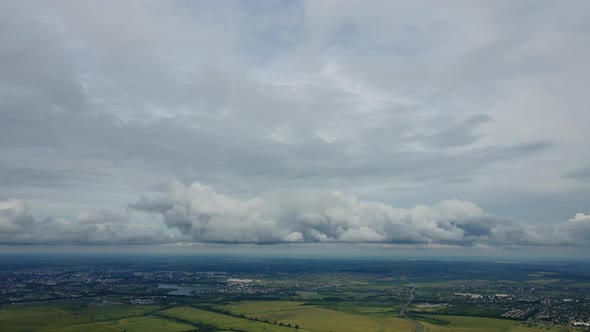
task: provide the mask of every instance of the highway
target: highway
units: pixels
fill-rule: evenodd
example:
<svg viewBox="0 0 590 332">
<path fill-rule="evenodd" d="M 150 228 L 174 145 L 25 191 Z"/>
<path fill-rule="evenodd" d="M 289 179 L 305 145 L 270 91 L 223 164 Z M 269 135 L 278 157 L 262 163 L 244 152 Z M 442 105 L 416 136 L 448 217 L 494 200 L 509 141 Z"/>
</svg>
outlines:
<svg viewBox="0 0 590 332">
<path fill-rule="evenodd" d="M 415 332 L 423 332 L 424 330 L 423 326 L 418 322 L 411 318 L 406 315 L 405 311 L 406 309 L 411 303 L 414 299 L 414 291 L 416 287 L 414 285 L 413 287 L 410 291 L 410 297 L 406 304 L 404 305 L 400 311 L 400 315 L 402 316 L 410 322 L 415 326 Z"/>
</svg>

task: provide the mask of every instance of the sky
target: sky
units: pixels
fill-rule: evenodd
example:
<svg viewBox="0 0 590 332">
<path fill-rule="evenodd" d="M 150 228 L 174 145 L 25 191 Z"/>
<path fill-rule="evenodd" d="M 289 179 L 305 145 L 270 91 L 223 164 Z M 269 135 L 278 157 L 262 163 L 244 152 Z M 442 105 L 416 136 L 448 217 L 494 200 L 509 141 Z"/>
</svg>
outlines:
<svg viewBox="0 0 590 332">
<path fill-rule="evenodd" d="M 448 250 L 453 253 L 534 251 L 582 254 L 590 247 L 590 110 L 588 100 L 590 75 L 590 1 L 338 1 L 326 0 L 312 1 L 150 1 L 10 1 L 0 1 L 0 250 L 18 251 L 27 246 L 110 247 L 141 246 L 236 250 L 246 247 L 262 251 L 321 251 L 323 247 L 344 246 L 350 253 L 376 247 L 386 253 Z"/>
</svg>

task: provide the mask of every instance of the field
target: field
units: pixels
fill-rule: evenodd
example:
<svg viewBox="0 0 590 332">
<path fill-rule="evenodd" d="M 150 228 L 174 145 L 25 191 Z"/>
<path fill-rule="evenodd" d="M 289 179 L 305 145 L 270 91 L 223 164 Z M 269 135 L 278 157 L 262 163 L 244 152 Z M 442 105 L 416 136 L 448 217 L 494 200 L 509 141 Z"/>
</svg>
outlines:
<svg viewBox="0 0 590 332">
<path fill-rule="evenodd" d="M 529 327 L 520 322 L 508 320 L 489 318 L 476 317 L 456 316 L 428 315 L 424 315 L 424 319 L 418 319 L 424 327 L 424 332 L 542 332 L 566 332 L 571 331 L 566 328 Z M 444 324 L 436 324 L 432 322 L 437 320 L 444 321 Z"/>
<path fill-rule="evenodd" d="M 243 301 L 231 303 L 212 305 L 203 304 L 207 310 L 186 306 L 166 308 L 155 305 L 128 305 L 117 303 L 93 303 L 89 305 L 69 302 L 52 305 L 28 305 L 5 307 L 0 307 L 0 331 L 29 332 L 91 332 L 95 331 L 114 332 L 128 332 L 151 331 L 157 332 L 208 331 L 291 332 L 412 332 L 413 326 L 386 307 L 343 307 L 344 311 L 325 308 L 318 305 L 310 305 L 295 301 Z M 490 318 L 423 314 L 415 318 L 422 323 L 425 332 L 561 332 L 574 331 L 566 328 L 528 327 L 525 323 L 508 320 Z"/>
<path fill-rule="evenodd" d="M 119 304 L 108 304 L 103 306 L 98 306 L 90 307 L 92 306 L 69 307 L 72 312 L 79 315 L 83 315 L 89 317 L 91 320 L 96 321 L 110 320 L 130 317 L 141 316 L 162 309 L 162 307 L 157 305 L 141 305 Z"/>
<path fill-rule="evenodd" d="M 4 331 L 20 331 L 24 332 L 33 331 L 40 331 L 47 327 L 60 327 L 89 322 L 90 320 L 87 316 L 77 315 L 70 311 L 57 306 L 17 306 L 13 307 L 0 309 L 0 325 Z"/>
<path fill-rule="evenodd" d="M 327 309 L 318 306 L 308 305 L 304 305 L 300 302 L 276 301 L 265 302 L 257 301 L 255 302 L 243 302 L 226 305 L 223 308 L 235 314 L 243 314 L 247 317 L 256 318 L 260 320 L 277 321 L 285 324 L 289 323 L 293 326 L 298 325 L 303 329 L 313 331 L 334 331 L 357 332 L 370 331 L 393 332 L 412 331 L 412 326 L 409 322 L 390 313 L 386 315 L 377 316 L 373 315 L 361 315 Z"/>
<path fill-rule="evenodd" d="M 49 332 L 55 332 L 62 331 L 67 332 L 108 331 L 119 332 L 123 331 L 132 332 L 141 332 L 145 331 L 162 332 L 179 332 L 192 330 L 196 328 L 191 325 L 156 317 L 134 317 L 118 320 L 94 323 L 73 325 L 63 328 L 42 330 Z"/>
<path fill-rule="evenodd" d="M 67 331 L 71 332 L 94 331 L 124 331 L 131 332 L 138 331 L 173 332 L 187 331 L 195 328 L 194 326 L 160 318 L 148 316 L 152 312 L 161 308 L 158 306 L 118 305 L 106 305 L 98 307 L 92 307 L 84 305 L 61 304 L 52 306 L 37 306 L 31 305 L 0 308 L 0 331 L 30 332 L 37 331 L 48 332 Z"/>
<path fill-rule="evenodd" d="M 94 331 L 117 332 L 153 331 L 157 332 L 164 331 L 178 332 L 192 330 L 220 331 L 224 330 L 282 332 L 307 331 L 348 331 L 353 332 L 370 331 L 393 332 L 408 332 L 412 330 L 411 325 L 405 320 L 385 314 L 381 317 L 360 315 L 313 306 L 305 306 L 300 302 L 278 301 L 242 302 L 218 307 L 237 315 L 244 314 L 243 318 L 218 313 L 191 307 L 179 307 L 162 310 L 158 306 L 108 305 L 97 307 L 70 305 L 38 306 L 28 305 L 0 309 L 0 330 L 20 332 L 55 332 L 60 331 L 71 332 Z"/>
<path fill-rule="evenodd" d="M 296 329 L 267 323 L 263 322 L 229 316 L 213 312 L 190 307 L 179 307 L 159 312 L 158 315 L 189 322 L 196 324 L 203 324 L 215 326 L 222 329 L 227 330 L 256 331 L 279 332 L 292 332 Z M 306 331 L 303 328 L 299 331 Z"/>
</svg>

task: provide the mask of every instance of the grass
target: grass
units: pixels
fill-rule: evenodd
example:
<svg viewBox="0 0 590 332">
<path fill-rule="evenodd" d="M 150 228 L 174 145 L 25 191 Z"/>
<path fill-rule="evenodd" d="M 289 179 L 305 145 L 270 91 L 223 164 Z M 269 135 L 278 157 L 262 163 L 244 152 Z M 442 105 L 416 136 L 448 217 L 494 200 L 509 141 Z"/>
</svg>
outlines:
<svg viewBox="0 0 590 332">
<path fill-rule="evenodd" d="M 116 305 L 101 306 L 95 307 L 91 306 L 78 308 L 73 311 L 77 314 L 88 316 L 91 320 L 98 321 L 118 319 L 129 317 L 140 316 L 161 309 L 161 306 L 153 305 L 140 305 L 118 304 Z"/>
<path fill-rule="evenodd" d="M 426 332 L 542 332 L 559 332 L 570 331 L 566 328 L 549 328 L 537 326 L 529 327 L 523 323 L 509 320 L 490 318 L 477 317 L 457 316 L 431 315 L 424 315 L 424 318 L 417 318 L 424 327 Z M 446 324 L 434 323 L 437 321 L 446 321 Z"/>
<path fill-rule="evenodd" d="M 0 330 L 22 332 L 37 331 L 48 326 L 57 327 L 63 327 L 71 325 L 89 322 L 91 320 L 86 316 L 73 314 L 71 311 L 55 306 L 13 306 L 0 309 Z"/>
<path fill-rule="evenodd" d="M 270 324 L 259 321 L 255 321 L 243 318 L 239 318 L 212 312 L 190 307 L 179 307 L 158 312 L 159 316 L 172 318 L 197 324 L 201 323 L 208 325 L 212 325 L 225 330 L 257 331 L 278 332 L 292 332 L 296 331 L 295 328 L 283 327 L 278 325 Z M 300 331 L 305 331 L 304 329 L 300 329 Z"/>
<path fill-rule="evenodd" d="M 244 315 L 244 318 L 227 315 L 191 307 L 179 307 L 163 310 L 159 306 L 112 304 L 93 306 L 74 304 L 46 305 L 28 305 L 4 307 L 0 308 L 0 331 L 21 332 L 116 332 L 163 331 L 178 332 L 191 330 L 222 331 L 277 332 L 413 332 L 413 326 L 405 320 L 396 316 L 396 312 L 387 311 L 392 307 L 383 307 L 359 306 L 355 308 L 353 303 L 348 307 L 341 303 L 342 308 L 334 310 L 317 305 L 304 305 L 304 302 L 290 301 L 244 301 L 214 306 L 218 309 L 226 310 L 235 315 Z M 423 323 L 426 332 L 566 332 L 575 330 L 564 328 L 554 328 L 535 326 L 529 327 L 522 322 L 500 319 L 477 317 L 422 314 L 416 318 Z M 262 322 L 267 319 L 270 323 Z M 301 328 L 295 329 L 296 324 Z M 290 323 L 292 328 L 286 327 Z"/>
<path fill-rule="evenodd" d="M 366 302 L 360 301 L 350 301 L 322 302 L 321 305 L 314 301 L 307 302 L 297 301 L 256 301 L 254 302 L 240 302 L 229 305 L 217 306 L 217 308 L 230 311 L 235 314 L 243 314 L 249 317 L 257 317 L 256 313 L 266 313 L 296 309 L 300 309 L 306 303 L 314 305 L 306 305 L 305 308 L 316 307 L 320 307 L 346 313 L 358 315 L 381 317 L 398 317 L 398 313 L 403 305 L 402 303 L 399 304 L 386 306 L 382 304 L 371 305 Z"/>
<path fill-rule="evenodd" d="M 149 331 L 162 332 L 166 331 L 177 332 L 195 329 L 194 326 L 156 317 L 143 316 L 161 308 L 157 306 L 125 305 L 123 304 L 94 306 L 75 306 L 71 304 L 49 305 L 27 305 L 6 307 L 0 308 L 0 331 L 23 332 L 54 332 L 63 331 L 72 332 L 93 331 L 118 332 Z"/>
<path fill-rule="evenodd" d="M 300 302 L 278 301 L 270 301 L 266 302 L 256 301 L 251 302 L 242 302 L 226 305 L 223 308 L 237 314 L 243 314 L 248 317 L 255 317 L 261 320 L 275 321 L 289 323 L 293 326 L 297 324 L 303 329 L 316 332 L 314 331 L 363 332 L 369 331 L 380 332 L 409 332 L 413 330 L 411 324 L 407 321 L 403 319 L 395 317 L 378 317 L 354 314 L 324 308 L 317 306 L 305 306 Z"/>
<path fill-rule="evenodd" d="M 67 332 L 94 332 L 103 331 L 107 332 L 114 331 L 120 332 L 124 331 L 131 332 L 142 332 L 146 331 L 157 332 L 177 332 L 188 331 L 196 328 L 192 325 L 156 317 L 132 317 L 123 319 L 111 321 L 83 324 L 73 325 L 63 328 L 59 328 L 54 330 L 50 329 L 44 330 L 44 332 L 56 332 L 60 331 Z"/>
<path fill-rule="evenodd" d="M 393 303 L 390 305 L 386 306 L 382 303 L 378 303 L 371 305 L 370 302 L 356 301 L 345 301 L 341 302 L 329 303 L 324 302 L 321 306 L 325 308 L 353 314 L 369 316 L 380 317 L 399 317 L 399 312 L 403 306 L 403 303 Z"/>
</svg>

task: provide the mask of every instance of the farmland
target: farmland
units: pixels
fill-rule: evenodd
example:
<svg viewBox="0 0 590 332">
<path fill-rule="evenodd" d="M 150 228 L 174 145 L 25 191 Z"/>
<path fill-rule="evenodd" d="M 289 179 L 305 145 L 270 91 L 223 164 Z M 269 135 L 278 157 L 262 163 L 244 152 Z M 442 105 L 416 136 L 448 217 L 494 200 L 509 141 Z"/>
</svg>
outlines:
<svg viewBox="0 0 590 332">
<path fill-rule="evenodd" d="M 18 331 L 22 332 L 35 331 L 68 331 L 72 332 L 83 331 L 126 331 L 130 332 L 137 331 L 185 331 L 193 329 L 192 326 L 148 315 L 157 307 L 148 306 L 144 307 L 129 305 L 109 305 L 101 307 L 91 308 L 84 306 L 80 308 L 64 303 L 51 306 L 38 306 L 34 305 L 5 308 L 0 309 L 0 325 L 3 331 Z"/>
<path fill-rule="evenodd" d="M 24 260 L 11 260 L 0 267 L 0 331 L 42 332 L 53 331 L 195 331 L 342 332 L 380 331 L 385 332 L 412 332 L 416 328 L 431 332 L 533 332 L 544 331 L 559 332 L 585 330 L 575 326 L 590 321 L 589 277 L 586 265 L 529 265 L 450 262 L 313 260 L 264 259 L 236 261 L 224 258 L 167 260 L 158 260 L 138 262 L 127 260 L 103 262 L 97 259 L 90 268 L 86 262 L 60 261 L 49 267 Z M 562 280 L 558 283 L 531 283 L 548 277 Z"/>
<path fill-rule="evenodd" d="M 509 320 L 496 319 L 492 318 L 457 316 L 425 316 L 426 321 L 421 319 L 421 323 L 424 327 L 426 332 L 542 332 L 566 332 L 571 330 L 565 328 L 552 328 L 528 326 L 522 323 Z"/>
<path fill-rule="evenodd" d="M 142 310 L 137 306 L 107 305 L 96 308 L 84 308 L 80 310 L 70 304 L 62 304 L 50 306 L 27 305 L 0 309 L 0 331 L 36 332 L 84 332 L 88 331 L 123 332 L 156 331 L 154 332 L 211 331 L 322 332 L 327 331 L 360 332 L 365 331 L 388 332 L 411 332 L 414 328 L 409 322 L 390 313 L 380 313 L 370 312 L 366 315 L 348 313 L 316 306 L 308 306 L 301 302 L 289 301 L 247 301 L 215 306 L 214 311 L 185 306 L 171 308 L 147 307 Z M 555 332 L 574 331 L 567 328 L 550 328 L 524 324 L 517 321 L 478 317 L 431 315 L 417 317 L 426 332 Z M 218 314 L 219 309 L 232 314 Z"/>
<path fill-rule="evenodd" d="M 411 324 L 405 320 L 397 317 L 395 314 L 388 314 L 377 317 L 370 315 L 364 315 L 352 314 L 340 311 L 327 309 L 317 306 L 307 306 L 297 302 L 288 302 L 275 301 L 271 302 L 245 302 L 228 305 L 224 307 L 233 313 L 238 313 L 243 314 L 247 317 L 253 317 L 260 320 L 288 322 L 293 326 L 298 325 L 303 329 L 307 329 L 313 331 L 348 331 L 352 332 L 373 331 L 392 332 L 411 331 Z"/>
</svg>

